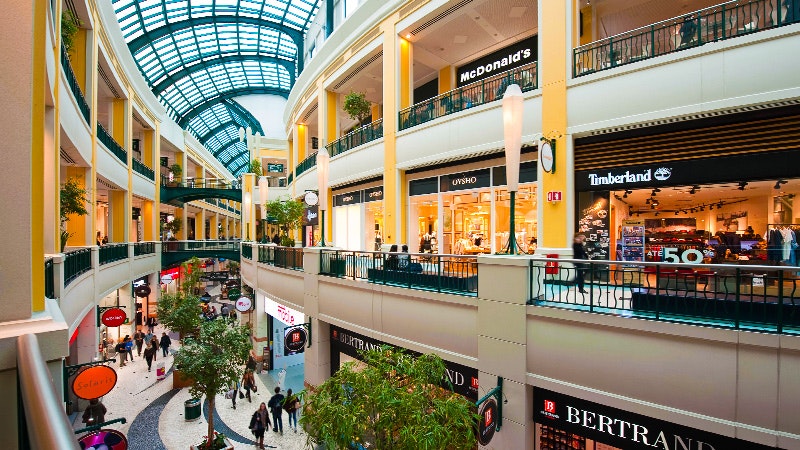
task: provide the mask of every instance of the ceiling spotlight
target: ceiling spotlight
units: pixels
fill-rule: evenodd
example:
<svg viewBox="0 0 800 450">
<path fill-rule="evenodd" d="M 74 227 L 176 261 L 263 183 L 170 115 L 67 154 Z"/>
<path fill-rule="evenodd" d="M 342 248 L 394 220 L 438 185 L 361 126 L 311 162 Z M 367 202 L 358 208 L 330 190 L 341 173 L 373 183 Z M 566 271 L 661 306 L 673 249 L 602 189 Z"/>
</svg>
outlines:
<svg viewBox="0 0 800 450">
<path fill-rule="evenodd" d="M 699 210 L 701 211 L 705 211 L 705 206 L 700 206 Z"/>
<path fill-rule="evenodd" d="M 648 204 L 650 204 L 652 199 L 651 198 L 647 198 L 645 203 Z"/>
<path fill-rule="evenodd" d="M 651 196 L 655 196 L 658 192 L 660 192 L 662 191 L 658 188 L 654 188 L 651 193 Z"/>
<path fill-rule="evenodd" d="M 713 210 L 714 208 L 714 204 L 710 204 L 709 206 L 709 210 Z"/>
<path fill-rule="evenodd" d="M 651 204 L 650 207 L 651 209 L 655 209 L 656 205 L 655 204 Z"/>
<path fill-rule="evenodd" d="M 631 190 L 627 190 L 627 189 L 624 191 L 623 198 L 627 198 L 629 194 L 633 193 L 632 192 Z"/>
<path fill-rule="evenodd" d="M 676 217 L 679 213 L 679 211 L 676 210 L 675 213 Z"/>
<path fill-rule="evenodd" d="M 782 184 L 786 184 L 788 182 L 785 180 L 778 180 L 775 185 L 774 188 L 775 189 L 780 189 Z"/>
<path fill-rule="evenodd" d="M 657 206 L 661 203 L 656 199 L 653 199 L 651 202 L 652 205 Z"/>
<path fill-rule="evenodd" d="M 698 186 L 694 186 L 690 189 L 689 193 L 693 195 L 696 193 L 699 188 Z"/>
<path fill-rule="evenodd" d="M 659 216 L 659 212 L 657 210 L 655 213 L 655 216 Z"/>
<path fill-rule="evenodd" d="M 739 185 L 738 189 L 743 191 L 748 184 L 748 182 L 739 182 L 738 185 Z"/>
<path fill-rule="evenodd" d="M 721 209 L 723 205 L 723 202 L 720 201 L 717 205 L 718 209 Z"/>
</svg>

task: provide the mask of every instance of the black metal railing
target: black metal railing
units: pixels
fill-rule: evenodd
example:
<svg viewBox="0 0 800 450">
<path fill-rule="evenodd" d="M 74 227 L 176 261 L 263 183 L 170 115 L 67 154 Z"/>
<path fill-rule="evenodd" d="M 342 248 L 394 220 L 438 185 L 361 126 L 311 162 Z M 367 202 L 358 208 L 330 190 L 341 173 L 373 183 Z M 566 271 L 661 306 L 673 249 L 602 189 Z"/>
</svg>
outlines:
<svg viewBox="0 0 800 450">
<path fill-rule="evenodd" d="M 149 167 L 142 162 L 135 158 L 132 158 L 132 167 L 134 171 L 140 174 L 153 181 L 155 181 L 155 174 L 154 170 Z"/>
<path fill-rule="evenodd" d="M 423 290 L 471 296 L 477 296 L 478 284 L 478 265 L 476 256 L 455 255 L 423 254 L 322 250 L 320 254 L 320 274 L 341 278 L 359 279 L 374 283 Z"/>
<path fill-rule="evenodd" d="M 317 152 L 315 152 L 307 157 L 297 165 L 295 171 L 295 175 L 298 176 L 316 165 L 316 160 Z"/>
<path fill-rule="evenodd" d="M 265 245 L 263 246 L 258 246 L 258 262 L 284 268 L 303 271 L 303 248 Z"/>
<path fill-rule="evenodd" d="M 207 251 L 232 251 L 239 252 L 240 241 L 236 240 L 191 240 L 189 241 L 164 241 L 162 244 L 162 253 L 166 252 L 206 250 Z"/>
<path fill-rule="evenodd" d="M 128 258 L 128 243 L 119 243 L 117 244 L 107 244 L 99 247 L 99 265 L 103 265 Z"/>
<path fill-rule="evenodd" d="M 734 0 L 622 33 L 578 47 L 573 50 L 573 76 L 577 77 L 670 53 L 767 29 L 795 23 L 800 19 L 800 0 Z"/>
<path fill-rule="evenodd" d="M 61 50 L 61 64 L 66 77 L 69 88 L 75 98 L 82 115 L 87 123 L 88 124 L 90 120 L 90 111 L 89 106 L 79 85 L 71 64 L 68 53 L 62 45 Z"/>
<path fill-rule="evenodd" d="M 151 254 L 155 254 L 155 242 L 135 242 L 134 245 L 134 256 L 138 256 Z"/>
<path fill-rule="evenodd" d="M 292 173 L 290 173 L 287 178 L 287 185 L 290 185 L 292 183 L 294 176 L 294 174 Z"/>
<path fill-rule="evenodd" d="M 241 248 L 241 250 L 242 258 L 250 260 L 252 260 L 252 244 L 246 243 L 242 243 Z"/>
<path fill-rule="evenodd" d="M 53 258 L 46 258 L 44 266 L 45 292 L 45 296 L 51 299 L 55 298 L 54 282 L 55 278 Z"/>
<path fill-rule="evenodd" d="M 110 134 L 102 125 L 103 124 L 97 123 L 97 132 L 99 141 L 105 145 L 107 149 L 113 153 L 116 157 L 126 165 L 127 165 L 127 152 Z"/>
<path fill-rule="evenodd" d="M 383 119 L 379 119 L 366 125 L 359 127 L 325 146 L 331 157 L 338 155 L 366 143 L 379 139 L 383 137 Z"/>
<path fill-rule="evenodd" d="M 91 260 L 91 248 L 83 248 L 64 253 L 64 286 L 68 285 L 76 278 L 80 275 L 92 269 Z"/>
<path fill-rule="evenodd" d="M 461 87 L 416 104 L 399 112 L 399 129 L 403 130 L 441 117 L 501 99 L 507 87 L 512 84 L 518 84 L 524 93 L 538 87 L 537 63 L 534 62 Z"/>
<path fill-rule="evenodd" d="M 197 178 L 175 179 L 171 181 L 167 175 L 161 175 L 160 179 L 161 186 L 170 187 L 197 188 L 202 188 L 225 189 L 236 190 L 241 189 L 241 185 L 238 180 L 230 180 L 215 178 Z"/>
<path fill-rule="evenodd" d="M 530 268 L 531 305 L 566 307 L 597 313 L 698 325 L 773 333 L 800 334 L 800 279 L 786 275 L 800 270 L 796 267 L 745 265 L 688 265 L 684 264 L 552 259 L 533 259 Z M 585 280 L 582 293 L 577 281 L 581 279 Z"/>
</svg>

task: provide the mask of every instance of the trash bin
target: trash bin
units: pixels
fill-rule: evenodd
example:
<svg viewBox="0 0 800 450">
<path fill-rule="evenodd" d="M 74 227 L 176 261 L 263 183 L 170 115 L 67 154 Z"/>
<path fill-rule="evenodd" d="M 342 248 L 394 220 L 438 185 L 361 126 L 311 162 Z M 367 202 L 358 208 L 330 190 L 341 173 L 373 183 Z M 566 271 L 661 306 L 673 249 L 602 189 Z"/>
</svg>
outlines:
<svg viewBox="0 0 800 450">
<path fill-rule="evenodd" d="M 199 419 L 201 412 L 201 399 L 191 399 L 184 402 L 185 408 L 185 421 L 193 421 Z"/>
<path fill-rule="evenodd" d="M 165 363 L 163 362 L 157 362 L 156 366 L 156 370 L 157 380 L 158 381 L 164 380 L 166 376 Z"/>
</svg>

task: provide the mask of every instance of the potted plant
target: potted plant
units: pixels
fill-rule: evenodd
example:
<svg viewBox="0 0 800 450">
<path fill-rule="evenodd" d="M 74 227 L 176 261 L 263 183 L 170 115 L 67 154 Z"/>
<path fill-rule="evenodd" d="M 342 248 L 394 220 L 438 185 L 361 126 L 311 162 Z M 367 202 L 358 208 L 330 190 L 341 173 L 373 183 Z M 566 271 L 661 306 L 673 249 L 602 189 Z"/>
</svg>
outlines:
<svg viewBox="0 0 800 450">
<path fill-rule="evenodd" d="M 62 253 L 66 246 L 68 238 L 72 235 L 66 228 L 66 222 L 69 221 L 70 215 L 76 215 L 81 216 L 89 214 L 85 206 L 87 199 L 87 191 L 79 184 L 78 179 L 74 177 L 69 177 L 61 187 L 59 196 L 60 200 L 61 244 L 61 249 Z"/>
<path fill-rule="evenodd" d="M 249 169 L 249 173 L 252 173 L 258 175 L 256 176 L 260 176 L 263 174 L 262 171 L 262 167 L 259 159 L 258 158 L 254 158 L 250 163 Z"/>
<path fill-rule="evenodd" d="M 179 164 L 175 163 L 170 166 L 170 172 L 171 172 L 173 176 L 170 185 L 174 187 L 175 186 L 181 181 L 182 169 L 182 168 Z"/>
<path fill-rule="evenodd" d="M 224 450 L 233 449 L 233 443 L 224 436 L 226 435 L 214 431 L 214 438 L 209 440 L 208 436 L 203 436 L 203 442 L 198 446 L 192 445 L 189 450 L 204 450 L 208 449 L 215 450 Z"/>
<path fill-rule="evenodd" d="M 365 97 L 365 93 L 357 92 L 351 92 L 346 95 L 343 107 L 343 110 L 348 114 L 351 119 L 358 121 L 359 126 L 364 125 L 364 121 L 371 116 L 371 104 Z"/>
<path fill-rule="evenodd" d="M 289 237 L 289 231 L 301 228 L 304 210 L 303 203 L 294 200 L 286 199 L 277 199 L 268 202 L 267 206 L 270 216 L 274 218 L 281 232 L 281 245 L 286 246 L 294 246 L 294 240 Z"/>
</svg>

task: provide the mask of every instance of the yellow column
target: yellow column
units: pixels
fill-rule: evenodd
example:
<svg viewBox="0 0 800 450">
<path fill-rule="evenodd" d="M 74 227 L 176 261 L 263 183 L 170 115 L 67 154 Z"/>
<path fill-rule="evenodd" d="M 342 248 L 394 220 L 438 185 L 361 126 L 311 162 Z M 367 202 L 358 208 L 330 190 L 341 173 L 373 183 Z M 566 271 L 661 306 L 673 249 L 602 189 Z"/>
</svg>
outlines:
<svg viewBox="0 0 800 450">
<path fill-rule="evenodd" d="M 174 235 L 175 239 L 180 240 L 186 240 L 185 236 L 189 235 L 186 231 L 187 226 L 187 222 L 184 209 L 180 208 L 176 208 L 174 215 L 174 220 L 180 221 L 181 225 L 181 229 Z"/>
<path fill-rule="evenodd" d="M 113 111 L 112 114 L 112 120 L 110 133 L 116 142 L 120 144 L 124 148 L 128 149 L 125 144 L 125 132 L 127 119 L 126 106 L 127 101 L 124 99 L 113 99 L 112 104 Z"/>
<path fill-rule="evenodd" d="M 16 292 L 14 288 L 18 281 L 5 283 L 4 289 L 24 297 L 28 291 L 31 296 L 31 310 L 37 312 L 45 310 L 44 275 L 41 263 L 44 252 L 44 166 L 45 158 L 44 127 L 45 123 L 46 61 L 47 47 L 43 38 L 30 40 L 23 38 L 25 44 L 31 44 L 32 55 L 26 63 L 31 65 L 26 69 L 21 68 L 20 72 L 30 77 L 30 83 L 12 83 L 24 89 L 30 86 L 31 90 L 22 92 L 31 94 L 29 123 L 31 132 L 30 149 L 30 236 L 30 252 L 26 257 L 22 257 L 23 253 L 16 253 L 24 267 L 30 264 L 30 287 Z M 26 27 L 31 36 L 46 36 L 46 10 L 48 2 L 41 0 L 33 0 L 33 20 L 32 30 Z M 29 312 L 22 308 L 17 312 L 8 313 L 3 316 L 7 320 L 12 320 L 18 313 L 20 318 L 26 318 L 30 316 Z M 17 119 L 9 120 L 9 134 L 23 135 L 26 127 L 22 127 L 18 130 L 13 130 L 13 124 Z M 10 255 L 14 255 L 16 244 L 3 247 Z M 30 18 L 30 10 L 23 6 L 20 16 Z M 13 18 L 16 7 L 5 6 L 11 8 L 3 13 Z M 7 265 L 13 264 L 14 256 L 9 256 Z M 18 93 L 13 96 L 20 100 L 24 99 L 23 95 Z M 3 195 L 12 195 L 14 189 L 5 191 Z M 22 117 L 26 117 L 25 111 L 18 111 Z M 12 272 L 3 270 L 6 276 L 10 276 Z M 1 24 L 14 19 L 0 20 Z M 6 99 L 12 106 L 14 98 L 10 100 Z M 5 214 L 14 214 L 8 209 Z M 11 58 L 11 51 L 5 57 Z M 23 102 L 18 103 L 24 110 Z M 0 70 L 0 74 L 9 73 Z M 24 153 L 22 146 L 19 153 Z M 26 64 L 20 61 L 21 67 Z M 0 88 L 1 93 L 6 88 Z M 9 169 L 14 166 L 9 163 Z"/>
<path fill-rule="evenodd" d="M 195 240 L 203 240 L 206 238 L 205 233 L 205 209 L 201 208 L 200 212 L 195 215 Z"/>
<path fill-rule="evenodd" d="M 385 230 L 384 235 L 387 243 L 398 243 L 406 241 L 405 213 L 403 188 L 405 177 L 404 173 L 398 170 L 396 166 L 396 140 L 397 116 L 396 111 L 410 105 L 411 99 L 411 46 L 409 42 L 396 36 L 393 16 L 381 25 L 383 37 L 384 62 L 383 66 L 384 154 L 384 172 L 383 176 L 384 192 L 384 222 Z M 400 108 L 396 103 L 398 89 L 400 94 Z M 399 68 L 395 63 L 399 58 Z"/>
<path fill-rule="evenodd" d="M 291 191 L 291 198 L 296 196 L 294 179 L 296 176 L 295 172 L 296 166 L 296 158 L 293 141 L 294 135 L 294 129 L 291 138 L 287 143 L 288 164 L 287 173 L 287 178 L 291 173 L 292 177 L 292 182 L 290 187 Z M 288 177 L 287 180 L 288 183 Z"/>
<path fill-rule="evenodd" d="M 454 73 L 453 66 L 447 66 L 439 70 L 438 85 L 438 89 L 439 94 L 447 92 L 453 89 L 453 75 Z"/>
<path fill-rule="evenodd" d="M 160 216 L 160 175 L 159 177 L 160 169 L 159 163 L 160 159 L 160 123 L 156 122 L 153 134 L 153 145 L 154 149 L 153 164 L 153 168 L 155 172 L 155 198 L 153 204 L 153 212 L 151 220 L 147 222 L 146 227 L 149 225 L 153 231 L 153 236 L 157 240 L 161 239 Z"/>
<path fill-rule="evenodd" d="M 87 235 L 87 221 L 92 215 L 82 216 L 72 215 L 66 223 L 67 231 L 72 235 L 68 241 L 68 245 L 73 246 L 93 245 L 94 243 L 91 237 Z M 86 169 L 84 168 L 67 166 L 65 175 L 67 179 L 71 177 L 76 179 L 80 187 L 87 190 Z M 87 211 L 92 210 L 94 205 L 87 205 Z"/>
<path fill-rule="evenodd" d="M 72 50 L 68 52 L 70 59 L 70 64 L 73 70 L 77 82 L 81 89 L 82 93 L 86 94 L 87 77 L 86 76 L 86 55 L 87 35 L 88 29 L 80 28 L 74 37 Z M 55 55 L 60 59 L 60 49 Z"/>
<path fill-rule="evenodd" d="M 218 227 L 219 221 L 219 213 L 214 213 L 210 215 L 210 232 L 209 239 L 219 239 Z"/>
<path fill-rule="evenodd" d="M 387 69 L 391 69 L 392 73 L 392 80 L 395 81 L 395 73 L 399 77 L 400 105 L 398 109 L 403 109 L 412 105 L 413 89 L 413 74 L 412 43 L 397 36 L 394 32 L 394 24 L 386 22 L 381 27 L 384 32 L 384 77 L 387 75 Z M 392 54 L 392 59 L 387 58 L 386 50 L 388 44 L 391 44 Z M 399 72 L 393 63 L 398 59 L 394 57 L 399 55 Z M 387 88 L 387 80 L 384 78 L 384 93 Z M 393 95 L 395 87 L 394 83 L 390 85 Z M 389 111 L 385 106 L 384 104 L 384 111 Z M 384 96 L 384 103 L 388 99 Z M 396 96 L 392 95 L 392 100 Z"/>
<path fill-rule="evenodd" d="M 142 155 L 142 162 L 151 169 L 155 169 L 158 165 L 154 159 L 153 144 L 154 134 L 152 130 L 144 130 L 141 142 L 140 143 L 141 147 L 140 147 Z M 155 182 L 160 183 L 157 173 Z"/>
<path fill-rule="evenodd" d="M 542 44 L 542 51 L 538 62 L 540 81 L 542 88 L 542 130 L 546 138 L 555 139 L 556 157 L 555 174 L 541 173 L 541 188 L 538 193 L 543 225 L 539 241 L 542 248 L 570 248 L 571 225 L 569 221 L 569 210 L 576 200 L 568 197 L 566 201 L 555 203 L 546 202 L 544 197 L 548 191 L 572 192 L 568 187 L 568 181 L 571 177 L 572 160 L 571 145 L 568 150 L 566 133 L 567 123 L 566 99 L 567 65 L 567 28 L 569 3 L 565 2 L 540 2 L 539 24 L 540 28 L 539 40 Z"/>
<path fill-rule="evenodd" d="M 336 92 L 329 91 L 325 91 L 326 99 L 326 107 L 325 109 L 327 113 L 326 130 L 325 137 L 326 135 L 326 144 L 335 141 L 339 136 L 339 126 L 337 110 L 338 110 L 338 96 Z"/>
<path fill-rule="evenodd" d="M 256 231 L 255 226 L 256 222 L 255 203 L 255 199 L 253 198 L 256 175 L 248 173 L 243 175 L 242 184 L 243 194 L 242 213 L 242 217 L 249 219 L 249 222 L 243 224 L 244 232 L 244 240 L 252 241 L 256 239 Z M 249 205 L 244 203 L 244 198 L 245 194 L 250 194 L 251 201 Z M 249 209 L 249 214 L 245 213 L 245 208 Z"/>
<path fill-rule="evenodd" d="M 307 147 L 308 136 L 308 132 L 307 125 L 303 124 L 296 124 L 297 134 L 297 139 L 295 143 L 297 149 L 298 155 L 298 161 L 302 161 L 309 155 Z"/>
<path fill-rule="evenodd" d="M 155 207 L 154 206 L 154 202 L 145 200 L 142 205 L 141 216 L 140 220 L 142 220 L 143 226 L 143 241 L 153 241 L 158 240 L 154 224 L 158 223 L 159 218 Z"/>
<path fill-rule="evenodd" d="M 371 114 L 372 120 L 373 122 L 383 117 L 383 112 L 382 105 L 378 104 L 372 104 L 371 107 Z"/>
<path fill-rule="evenodd" d="M 127 195 L 126 191 L 118 190 L 113 190 L 109 192 L 109 209 L 110 213 L 109 242 L 119 243 L 127 241 L 127 236 L 125 235 L 126 223 L 129 214 L 126 214 L 126 199 Z"/>
</svg>

